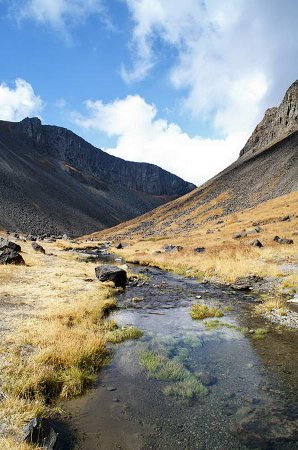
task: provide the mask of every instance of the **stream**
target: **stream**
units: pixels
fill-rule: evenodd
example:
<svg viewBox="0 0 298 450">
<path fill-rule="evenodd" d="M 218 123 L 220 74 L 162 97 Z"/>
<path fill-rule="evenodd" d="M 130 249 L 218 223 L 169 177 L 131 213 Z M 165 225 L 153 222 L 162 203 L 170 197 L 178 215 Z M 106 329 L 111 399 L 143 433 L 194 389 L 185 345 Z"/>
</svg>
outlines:
<svg viewBox="0 0 298 450">
<path fill-rule="evenodd" d="M 110 346 L 112 362 L 100 372 L 96 386 L 83 397 L 68 402 L 65 407 L 68 417 L 68 424 L 76 437 L 74 444 L 66 448 L 78 450 L 147 450 L 151 449 L 194 450 L 298 449 L 298 371 L 297 332 L 271 326 L 262 319 L 252 314 L 253 306 L 259 300 L 251 293 L 238 292 L 230 288 L 211 284 L 205 284 L 157 269 L 134 266 L 133 271 L 144 274 L 144 282 L 128 284 L 127 289 L 118 296 L 119 309 L 108 318 L 115 320 L 119 326 L 134 325 L 145 332 L 142 338 Z M 225 313 L 220 319 L 193 320 L 190 315 L 191 305 L 196 302 L 218 307 Z M 269 333 L 259 336 L 251 330 L 267 327 Z"/>
</svg>

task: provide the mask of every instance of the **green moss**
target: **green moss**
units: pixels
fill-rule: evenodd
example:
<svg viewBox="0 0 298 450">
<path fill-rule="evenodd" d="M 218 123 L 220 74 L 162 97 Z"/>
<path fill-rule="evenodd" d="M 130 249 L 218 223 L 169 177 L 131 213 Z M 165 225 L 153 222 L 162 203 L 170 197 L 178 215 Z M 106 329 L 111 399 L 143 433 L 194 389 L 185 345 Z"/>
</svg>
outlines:
<svg viewBox="0 0 298 450">
<path fill-rule="evenodd" d="M 191 310 L 191 317 L 196 320 L 201 320 L 210 317 L 221 317 L 224 315 L 222 311 L 218 308 L 214 307 L 208 307 L 207 305 L 203 304 L 193 304 Z"/>
<path fill-rule="evenodd" d="M 177 383 L 167 386 L 162 390 L 165 394 L 170 396 L 186 398 L 190 399 L 196 396 L 204 396 L 208 394 L 208 390 L 201 382 L 197 380 L 194 376 L 190 375 L 185 379 Z"/>
<path fill-rule="evenodd" d="M 110 331 L 106 334 L 106 338 L 108 342 L 117 343 L 123 342 L 125 340 L 137 339 L 143 336 L 143 332 L 137 328 L 135 327 L 129 326 L 131 327 L 126 327 L 120 328 Z"/>
</svg>

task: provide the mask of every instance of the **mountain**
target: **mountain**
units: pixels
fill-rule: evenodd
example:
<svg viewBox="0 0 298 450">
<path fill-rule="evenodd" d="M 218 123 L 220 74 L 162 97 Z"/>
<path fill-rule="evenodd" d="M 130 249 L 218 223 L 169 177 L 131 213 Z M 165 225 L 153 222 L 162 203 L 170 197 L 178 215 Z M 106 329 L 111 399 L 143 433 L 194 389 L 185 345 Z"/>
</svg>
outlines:
<svg viewBox="0 0 298 450">
<path fill-rule="evenodd" d="M 43 125 L 38 118 L 27 118 L 19 122 L 0 121 L 0 228 L 16 231 L 29 232 L 36 234 L 47 233 L 57 234 L 66 233 L 77 235 L 112 226 L 146 212 L 194 189 L 194 185 L 152 164 L 131 162 L 112 156 L 93 146 L 67 129 L 55 126 Z"/>
<path fill-rule="evenodd" d="M 224 217 L 250 208 L 254 208 L 263 203 L 298 190 L 298 81 L 295 81 L 287 91 L 280 106 L 276 108 L 269 109 L 260 123 L 256 128 L 240 153 L 238 160 L 203 185 L 182 197 L 158 208 L 153 211 L 126 224 L 111 229 L 100 235 L 111 239 L 137 235 L 145 236 L 168 236 L 176 233 L 181 235 L 201 229 L 204 224 L 214 224 Z"/>
</svg>

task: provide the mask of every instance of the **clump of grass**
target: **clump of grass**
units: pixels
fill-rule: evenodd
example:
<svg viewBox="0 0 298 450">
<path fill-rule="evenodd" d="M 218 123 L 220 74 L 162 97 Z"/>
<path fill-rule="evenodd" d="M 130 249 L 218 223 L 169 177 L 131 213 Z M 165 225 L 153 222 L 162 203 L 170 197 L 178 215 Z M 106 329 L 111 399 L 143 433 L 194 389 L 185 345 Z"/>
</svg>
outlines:
<svg viewBox="0 0 298 450">
<path fill-rule="evenodd" d="M 260 339 L 264 338 L 264 336 L 270 331 L 266 328 L 258 328 L 254 330 L 253 338 L 254 337 L 256 339 Z"/>
<path fill-rule="evenodd" d="M 242 327 L 235 325 L 223 322 L 220 321 L 215 319 L 215 320 L 204 321 L 203 323 L 208 330 L 212 330 L 217 328 L 222 327 L 235 330 L 240 332 L 242 333 L 246 333 L 249 331 L 247 327 Z"/>
<path fill-rule="evenodd" d="M 143 336 L 143 331 L 135 327 L 131 326 L 127 327 L 118 328 L 108 332 L 106 335 L 106 339 L 108 342 L 115 343 L 120 343 L 126 340 L 138 339 L 139 338 Z"/>
<path fill-rule="evenodd" d="M 203 345 L 203 343 L 201 339 L 196 336 L 192 335 L 188 335 L 184 337 L 183 341 L 185 345 L 189 346 L 193 349 L 197 349 L 202 347 Z"/>
<path fill-rule="evenodd" d="M 193 376 L 190 376 L 185 379 L 181 381 L 171 385 L 167 386 L 162 391 L 167 395 L 176 397 L 180 397 L 190 399 L 196 396 L 204 396 L 208 395 L 208 389 L 199 381 Z"/>
<path fill-rule="evenodd" d="M 208 307 L 207 305 L 203 304 L 193 304 L 191 310 L 191 317 L 196 320 L 201 320 L 210 317 L 221 317 L 224 315 L 222 311 L 218 308 L 214 307 Z"/>
<path fill-rule="evenodd" d="M 164 356 L 154 353 L 150 351 L 144 351 L 140 353 L 140 361 L 141 365 L 145 368 L 146 371 L 151 372 L 155 372 L 158 368 L 162 366 L 164 360 L 165 360 Z"/>
<path fill-rule="evenodd" d="M 286 315 L 287 313 L 286 303 L 287 299 L 283 296 L 282 295 L 274 296 L 266 294 L 261 295 L 262 301 L 263 302 L 255 306 L 255 312 L 258 314 L 263 314 L 268 312 L 272 312 L 273 310 L 278 314 L 282 315 Z"/>
<path fill-rule="evenodd" d="M 140 361 L 141 365 L 145 368 L 148 373 L 149 378 L 153 378 L 158 380 L 169 381 L 179 381 L 184 379 L 188 376 L 189 372 L 178 360 L 168 358 L 163 355 L 159 354 L 149 351 L 145 351 L 140 354 Z"/>
<path fill-rule="evenodd" d="M 226 312 L 231 311 L 232 311 L 235 309 L 231 306 L 226 306 L 225 308 L 224 306 L 224 311 L 228 311 Z"/>
</svg>

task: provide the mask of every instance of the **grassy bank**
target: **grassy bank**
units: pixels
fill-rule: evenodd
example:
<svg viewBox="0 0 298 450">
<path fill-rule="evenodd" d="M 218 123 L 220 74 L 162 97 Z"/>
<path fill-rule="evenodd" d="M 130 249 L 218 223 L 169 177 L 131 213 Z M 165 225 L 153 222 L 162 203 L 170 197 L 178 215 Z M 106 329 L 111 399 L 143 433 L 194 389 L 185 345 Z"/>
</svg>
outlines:
<svg viewBox="0 0 298 450">
<path fill-rule="evenodd" d="M 114 288 L 108 285 L 101 285 L 94 277 L 94 264 L 79 263 L 73 254 L 61 251 L 53 244 L 45 244 L 46 251 L 53 255 L 42 255 L 33 252 L 30 243 L 23 243 L 22 248 L 26 266 L 0 266 L 0 310 L 3 321 L 0 331 L 1 341 L 1 384 L 0 421 L 2 433 L 0 440 L 0 449 L 26 450 L 31 447 L 21 443 L 21 433 L 24 426 L 31 418 L 48 416 L 60 410 L 59 401 L 83 394 L 85 389 L 93 383 L 99 368 L 107 362 L 108 356 L 105 345 L 108 333 L 115 328 L 115 324 L 105 319 L 106 313 L 115 307 Z"/>
</svg>

